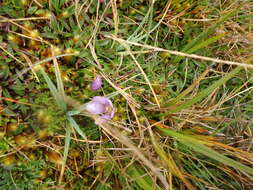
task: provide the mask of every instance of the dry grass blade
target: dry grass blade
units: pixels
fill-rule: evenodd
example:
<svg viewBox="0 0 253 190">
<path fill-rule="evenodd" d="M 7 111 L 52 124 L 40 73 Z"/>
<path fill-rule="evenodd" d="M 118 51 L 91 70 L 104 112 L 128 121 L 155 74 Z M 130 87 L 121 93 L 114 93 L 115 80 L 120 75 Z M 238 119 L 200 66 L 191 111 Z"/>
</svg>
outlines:
<svg viewBox="0 0 253 190">
<path fill-rule="evenodd" d="M 72 140 L 74 140 L 78 142 L 83 142 L 91 144 L 100 144 L 104 141 L 87 140 L 89 139 L 84 140 L 71 137 L 69 138 Z M 58 138 L 66 138 L 66 136 L 62 135 L 59 135 L 54 137 Z"/>
<path fill-rule="evenodd" d="M 153 132 L 150 125 L 149 124 L 147 120 L 146 119 L 146 123 L 150 126 L 148 128 L 152 143 L 156 151 L 170 171 L 172 172 L 172 174 L 176 176 L 182 180 L 188 189 L 194 190 L 196 189 L 185 177 L 181 171 L 177 166 L 173 158 L 169 152 L 165 152 L 159 144 L 155 139 Z"/>
<path fill-rule="evenodd" d="M 22 34 L 12 31 L 9 32 L 15 34 L 24 38 L 30 39 L 36 41 L 47 44 L 48 45 L 52 45 L 47 41 L 46 41 L 41 38 L 36 38 L 32 37 Z"/>
<path fill-rule="evenodd" d="M 189 93 L 199 84 L 201 80 L 203 80 L 205 76 L 209 73 L 210 69 L 208 67 L 197 79 L 197 80 L 192 83 L 194 84 L 192 84 L 185 90 L 181 93 L 174 99 L 169 103 L 172 104 L 172 105 L 177 103 L 184 97 Z"/>
<path fill-rule="evenodd" d="M 25 64 L 14 56 L 9 52 L 6 50 L 5 49 L 5 48 L 0 45 L 0 49 L 1 49 L 8 55 L 19 63 L 21 63 L 22 65 L 26 65 Z"/>
<path fill-rule="evenodd" d="M 135 99 L 123 90 L 112 82 L 109 78 L 109 77 L 106 76 L 106 74 L 101 72 L 102 73 L 100 73 L 107 82 L 125 98 L 129 104 L 135 107 L 140 108 L 140 106 L 135 100 Z"/>
<path fill-rule="evenodd" d="M 251 175 L 253 174 L 253 170 L 252 167 L 249 166 L 237 161 L 222 154 L 221 154 L 215 150 L 210 148 L 207 146 L 206 145 L 206 141 L 205 141 L 201 139 L 195 137 L 197 136 L 185 135 L 185 134 L 174 131 L 167 128 L 166 128 L 156 127 L 165 134 L 167 135 L 175 138 L 182 143 L 188 147 L 199 153 L 204 155 L 221 163 L 234 168 L 243 172 L 247 175 L 247 174 Z"/>
<path fill-rule="evenodd" d="M 114 22 L 115 34 L 116 37 L 118 33 L 119 18 L 118 17 L 117 5 L 116 2 L 118 0 L 111 0 L 113 1 L 112 4 L 112 9 Z"/>
<path fill-rule="evenodd" d="M 37 75 L 32 66 L 32 62 L 29 58 L 28 56 L 23 53 L 22 54 L 23 58 L 24 57 L 28 64 L 31 70 L 38 82 L 40 82 L 40 81 Z"/>
<path fill-rule="evenodd" d="M 9 80 L 11 81 L 9 82 L 14 81 L 19 77 L 23 75 L 33 68 L 49 61 L 52 61 L 54 57 L 57 58 L 68 56 L 72 56 L 76 54 L 72 53 L 70 54 L 63 54 L 52 57 L 47 58 L 36 62 L 32 65 L 32 67 L 25 68 L 13 77 Z"/>
<path fill-rule="evenodd" d="M 36 105 L 24 102 L 20 102 L 20 101 L 9 98 L 4 97 L 0 96 L 0 100 L 3 100 L 16 103 L 19 104 L 28 105 L 30 106 L 43 107 L 39 105 Z"/>
<path fill-rule="evenodd" d="M 138 46 L 160 52 L 167 52 L 171 54 L 186 57 L 188 57 L 201 60 L 214 62 L 217 63 L 232 65 L 240 66 L 245 68 L 252 69 L 253 69 L 253 65 L 244 63 L 230 61 L 213 58 L 204 56 L 200 56 L 195 54 L 190 54 L 177 51 L 169 50 L 161 48 L 148 45 L 146 45 L 139 43 L 129 41 L 118 38 L 113 36 L 105 35 L 105 37 L 115 40 L 123 44 L 128 44 Z"/>
<path fill-rule="evenodd" d="M 166 179 L 159 171 L 154 165 L 154 164 L 145 157 L 143 152 L 141 152 L 141 150 L 137 148 L 129 138 L 124 135 L 122 135 L 120 131 L 119 131 L 115 128 L 112 127 L 108 124 L 100 125 L 100 127 L 106 132 L 112 136 L 120 142 L 132 150 L 135 155 L 154 173 L 162 183 L 165 189 L 168 190 L 169 188 L 169 186 Z"/>
<path fill-rule="evenodd" d="M 31 17 L 27 18 L 23 18 L 11 19 L 4 19 L 0 20 L 0 22 L 16 21 L 21 21 L 36 20 L 47 20 L 51 18 L 48 17 Z"/>
<path fill-rule="evenodd" d="M 1 17 L 4 21 L 5 19 L 7 23 L 8 22 L 14 25 L 27 32 L 30 33 L 30 30 L 15 22 L 14 21 L 0 15 L 0 19 Z M 33 38 L 19 33 L 13 32 L 11 33 L 13 33 L 20 36 L 31 39 L 37 41 L 43 42 L 44 43 L 48 44 L 50 43 L 44 40 L 44 39 L 39 36 L 37 37 L 39 38 Z"/>
<path fill-rule="evenodd" d="M 91 37 L 86 45 L 85 49 L 86 48 L 89 46 L 90 46 L 90 44 L 95 38 L 99 28 L 99 26 L 107 10 L 111 4 L 112 3 L 108 3 L 105 8 L 102 14 L 100 20 L 99 17 L 98 10 L 100 6 L 100 4 L 98 0 L 97 8 L 96 19 L 94 25 L 95 23 L 95 27 L 94 29 Z M 91 2 L 92 4 L 92 1 Z M 80 9 L 81 11 L 81 8 Z"/>
<path fill-rule="evenodd" d="M 126 47 L 128 52 L 129 52 L 129 54 L 132 58 L 134 62 L 137 66 L 141 72 L 146 82 L 149 86 L 152 92 L 157 104 L 159 108 L 161 107 L 159 101 L 155 92 L 147 76 L 138 62 L 134 56 L 131 52 L 132 51 L 128 48 L 130 47 Z"/>
<path fill-rule="evenodd" d="M 69 150 L 70 145 L 71 135 L 70 127 L 67 126 L 66 129 L 65 142 L 64 151 L 63 162 L 61 166 L 61 169 L 59 179 L 59 184 L 63 183 L 62 182 L 63 176 L 64 176 L 64 172 L 66 167 L 66 163 Z"/>
</svg>

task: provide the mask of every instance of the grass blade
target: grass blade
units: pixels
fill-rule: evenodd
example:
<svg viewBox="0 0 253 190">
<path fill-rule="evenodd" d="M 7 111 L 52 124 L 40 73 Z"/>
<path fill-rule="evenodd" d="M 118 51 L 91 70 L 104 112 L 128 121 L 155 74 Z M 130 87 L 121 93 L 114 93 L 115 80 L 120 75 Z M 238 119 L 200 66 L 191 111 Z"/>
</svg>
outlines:
<svg viewBox="0 0 253 190">
<path fill-rule="evenodd" d="M 64 173 L 65 168 L 68 154 L 70 145 L 70 140 L 71 140 L 70 136 L 71 132 L 69 127 L 67 125 L 65 136 L 65 142 L 64 149 L 63 162 L 60 174 L 59 181 L 59 185 L 62 181 L 62 180 Z"/>
<path fill-rule="evenodd" d="M 68 120 L 70 124 L 76 131 L 83 139 L 87 140 L 87 137 L 86 136 L 80 128 L 78 124 L 76 122 L 71 116 L 67 116 L 67 120 Z"/>
<path fill-rule="evenodd" d="M 133 179 L 135 179 L 134 181 L 143 189 L 148 190 L 152 190 L 155 188 L 151 185 L 152 183 L 152 181 L 149 176 L 142 176 L 144 175 L 140 173 L 136 167 L 133 164 L 129 166 L 127 172 L 129 176 Z"/>
<path fill-rule="evenodd" d="M 56 102 L 59 107 L 64 110 L 66 109 L 66 105 L 60 96 L 58 92 L 56 87 L 55 86 L 52 81 L 44 70 L 41 67 L 41 72 L 47 84 L 49 89 L 50 89 L 50 91 Z"/>
<path fill-rule="evenodd" d="M 206 75 L 208 74 L 210 69 L 206 69 L 197 79 L 198 80 L 194 81 L 194 83 L 190 85 L 187 89 L 182 92 L 175 98 L 173 100 L 166 104 L 167 105 L 169 106 L 170 105 L 176 104 L 183 98 L 187 95 L 199 84 L 201 80 L 203 80 Z"/>
<path fill-rule="evenodd" d="M 234 168 L 235 169 L 237 169 L 243 172 L 245 172 L 249 174 L 253 174 L 253 169 L 234 160 L 225 156 L 218 152 L 204 145 L 207 143 L 203 141 L 197 139 L 192 136 L 188 136 L 174 131 L 172 130 L 158 127 L 159 130 L 163 132 L 167 135 L 175 138 L 183 144 L 188 147 L 194 150 L 195 151 L 215 160 Z"/>
<path fill-rule="evenodd" d="M 190 54 L 198 50 L 206 47 L 211 44 L 215 42 L 226 35 L 226 33 L 221 33 L 223 34 L 220 34 L 216 36 L 214 36 L 198 44 L 197 44 L 185 52 Z"/>
<path fill-rule="evenodd" d="M 169 152 L 165 152 L 158 142 L 156 141 L 153 133 L 150 127 L 148 127 L 151 139 L 153 145 L 155 150 L 160 157 L 161 159 L 168 168 L 168 169 L 172 174 L 176 176 L 183 181 L 187 188 L 193 190 L 197 189 L 185 178 L 185 177 L 181 171 L 176 164 L 173 158 Z"/>
<path fill-rule="evenodd" d="M 205 30 L 201 33 L 193 40 L 184 47 L 181 51 L 182 52 L 186 52 L 192 48 L 194 48 L 194 46 L 198 45 L 199 42 L 205 39 L 209 35 L 213 32 L 214 32 L 214 30 L 222 24 L 229 18 L 234 15 L 237 11 L 237 9 L 236 9 L 234 10 L 233 10 L 229 12 L 224 16 L 220 18 L 217 22 L 206 30 Z M 184 57 L 181 57 L 177 56 L 173 61 L 177 63 Z"/>
<path fill-rule="evenodd" d="M 233 77 L 238 73 L 241 71 L 242 67 L 237 67 L 229 73 L 228 73 L 223 77 L 214 83 L 204 90 L 199 93 L 192 99 L 177 106 L 176 108 L 172 109 L 162 115 L 166 115 L 170 113 L 175 113 L 180 111 L 191 106 L 196 103 L 200 101 L 211 93 L 211 92 L 225 83 Z M 173 108 L 175 106 L 174 104 Z"/>
<path fill-rule="evenodd" d="M 59 92 L 60 97 L 63 102 L 65 100 L 65 96 L 64 87 L 61 77 L 61 75 L 58 63 L 56 58 L 54 54 L 53 46 L 51 46 L 51 50 L 53 59 L 54 67 L 56 77 L 57 85 Z M 66 109 L 66 106 L 65 107 Z"/>
</svg>

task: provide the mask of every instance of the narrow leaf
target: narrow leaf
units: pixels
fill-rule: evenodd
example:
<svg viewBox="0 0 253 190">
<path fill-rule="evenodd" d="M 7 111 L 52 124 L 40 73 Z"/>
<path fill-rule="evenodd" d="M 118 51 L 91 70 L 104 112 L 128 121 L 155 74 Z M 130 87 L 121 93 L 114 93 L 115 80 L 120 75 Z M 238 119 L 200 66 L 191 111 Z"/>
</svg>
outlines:
<svg viewBox="0 0 253 190">
<path fill-rule="evenodd" d="M 218 27 L 223 23 L 229 18 L 236 13 L 237 10 L 233 10 L 229 12 L 225 15 L 226 16 L 221 17 L 215 24 L 211 26 L 206 30 L 205 30 L 201 33 L 194 39 L 189 43 L 180 51 L 185 52 L 186 52 L 191 48 L 200 42 L 207 37 Z M 172 61 L 177 63 L 184 57 L 179 56 L 178 56 Z"/>
<path fill-rule="evenodd" d="M 160 157 L 161 159 L 167 167 L 170 172 L 174 175 L 178 177 L 178 178 L 182 180 L 188 189 L 194 190 L 196 189 L 185 177 L 182 172 L 178 167 L 175 162 L 170 152 L 165 152 L 158 142 L 157 142 L 151 129 L 151 127 L 148 127 L 152 143 L 155 149 L 155 150 Z"/>
<path fill-rule="evenodd" d="M 229 73 L 228 73 L 220 79 L 214 83 L 204 90 L 199 93 L 192 99 L 179 105 L 175 108 L 170 110 L 164 114 L 162 115 L 166 115 L 170 113 L 175 113 L 180 111 L 191 106 L 196 103 L 200 101 L 204 98 L 210 94 L 217 88 L 224 84 L 230 79 L 235 76 L 235 75 L 241 71 L 242 67 L 237 67 Z"/>
<path fill-rule="evenodd" d="M 78 124 L 76 122 L 71 116 L 67 116 L 67 118 L 70 124 L 76 131 L 83 139 L 87 140 L 87 137 L 86 136 L 80 128 Z"/>
<path fill-rule="evenodd" d="M 61 101 L 64 101 L 65 99 L 64 85 L 63 84 L 60 71 L 58 63 L 56 58 L 54 54 L 53 46 L 51 46 L 52 55 L 53 59 L 55 74 L 56 75 L 57 87 L 59 91 L 59 95 L 61 99 Z M 66 105 L 65 108 L 66 110 Z"/>
<path fill-rule="evenodd" d="M 61 98 L 55 86 L 45 71 L 41 68 L 41 72 L 50 90 L 50 91 L 56 102 L 59 107 L 60 108 L 64 110 L 65 110 L 66 106 L 64 102 Z"/>
<path fill-rule="evenodd" d="M 227 165 L 244 172 L 251 174 L 253 174 L 253 169 L 234 160 L 225 156 L 218 152 L 204 145 L 207 143 L 205 142 L 195 138 L 192 136 L 185 135 L 174 131 L 172 130 L 158 127 L 158 129 L 165 133 L 167 135 L 175 138 L 183 144 L 188 147 L 194 150 L 195 151 L 200 153 L 208 157 Z"/>
<path fill-rule="evenodd" d="M 152 181 L 149 176 L 144 176 L 143 178 L 143 173 L 142 175 L 132 163 L 128 168 L 127 172 L 128 174 L 129 175 L 130 175 L 132 179 L 135 179 L 135 182 L 143 189 L 148 190 L 152 190 L 154 189 L 151 184 L 153 184 L 149 182 L 153 182 Z"/>
<path fill-rule="evenodd" d="M 216 36 L 212 36 L 214 37 L 209 38 L 206 40 L 202 42 L 197 44 L 185 52 L 190 54 L 198 50 L 206 47 L 211 44 L 215 42 L 226 35 L 226 33 L 223 33 Z"/>
<path fill-rule="evenodd" d="M 67 159 L 68 153 L 69 152 L 70 140 L 71 139 L 70 136 L 71 132 L 69 127 L 67 125 L 65 136 L 65 142 L 64 149 L 63 162 L 61 170 L 59 179 L 59 183 L 61 183 L 64 173 Z"/>
</svg>

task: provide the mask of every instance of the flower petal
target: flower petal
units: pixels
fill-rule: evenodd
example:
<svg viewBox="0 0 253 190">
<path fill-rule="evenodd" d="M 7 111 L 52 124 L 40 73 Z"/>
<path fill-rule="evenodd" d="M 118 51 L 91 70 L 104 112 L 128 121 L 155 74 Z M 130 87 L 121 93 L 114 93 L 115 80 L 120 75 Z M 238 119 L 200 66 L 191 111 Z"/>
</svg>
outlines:
<svg viewBox="0 0 253 190">
<path fill-rule="evenodd" d="M 96 96 L 92 98 L 92 101 L 95 101 L 105 105 L 106 106 L 111 106 L 109 107 L 113 108 L 113 105 L 110 99 L 106 97 L 100 96 Z"/>
<path fill-rule="evenodd" d="M 105 114 L 101 116 L 97 118 L 96 117 L 95 123 L 98 124 L 102 124 L 107 122 L 107 121 L 112 119 L 111 114 Z"/>
<path fill-rule="evenodd" d="M 97 115 L 99 116 L 95 117 L 95 122 L 97 125 L 102 124 L 113 118 L 115 111 L 115 110 L 111 101 L 109 98 L 102 96 L 94 96 L 90 102 L 86 104 L 86 110 L 93 114 Z"/>
<path fill-rule="evenodd" d="M 87 103 L 85 107 L 87 111 L 91 113 L 92 114 L 101 114 L 105 112 L 106 111 L 106 107 L 105 105 L 100 103 L 96 101 L 92 101 L 88 103 Z"/>
<path fill-rule="evenodd" d="M 102 119 L 109 120 L 112 118 L 110 114 L 105 114 L 101 116 Z"/>
<path fill-rule="evenodd" d="M 95 91 L 101 88 L 102 86 L 102 80 L 101 76 L 97 75 L 99 76 L 95 76 L 97 77 L 92 81 L 91 88 L 94 92 Z"/>
<path fill-rule="evenodd" d="M 110 114 L 110 116 L 112 119 L 115 113 L 115 109 L 113 107 L 112 110 Z"/>
</svg>

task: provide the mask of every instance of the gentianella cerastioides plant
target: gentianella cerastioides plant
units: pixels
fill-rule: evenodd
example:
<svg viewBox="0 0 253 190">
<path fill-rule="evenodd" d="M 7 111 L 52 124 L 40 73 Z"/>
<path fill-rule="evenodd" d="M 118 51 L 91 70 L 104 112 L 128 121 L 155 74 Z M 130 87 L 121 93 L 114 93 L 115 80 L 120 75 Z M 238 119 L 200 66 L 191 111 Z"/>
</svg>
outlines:
<svg viewBox="0 0 253 190">
<path fill-rule="evenodd" d="M 59 180 L 60 183 L 63 178 L 64 172 L 69 150 L 72 128 L 85 140 L 87 140 L 86 135 L 80 127 L 75 120 L 73 116 L 78 114 L 82 114 L 95 120 L 95 124 L 100 125 L 105 123 L 113 118 L 115 111 L 112 103 L 110 99 L 104 96 L 97 96 L 93 97 L 91 101 L 82 105 L 77 101 L 65 95 L 64 87 L 60 70 L 56 59 L 54 56 L 54 52 L 52 47 L 52 53 L 55 73 L 57 86 L 54 84 L 48 75 L 42 67 L 40 69 L 43 77 L 46 82 L 49 89 L 56 103 L 60 110 L 61 110 L 66 114 L 62 116 L 67 120 L 65 129 L 66 130 L 65 139 L 64 151 L 63 156 L 63 160 L 60 165 L 62 165 Z M 94 88 L 90 90 L 98 90 L 102 85 L 102 80 L 97 76 L 93 82 L 92 85 Z M 74 107 L 74 110 L 68 110 L 68 107 L 72 107 L 70 106 Z M 88 149 L 88 144 L 87 147 Z"/>
<path fill-rule="evenodd" d="M 78 102 L 65 95 L 63 85 L 61 78 L 60 71 L 56 60 L 54 60 L 54 64 L 57 84 L 57 89 L 56 87 L 43 69 L 41 69 L 42 74 L 57 104 L 61 109 L 65 110 L 67 120 L 69 124 L 83 139 L 87 140 L 86 136 L 75 120 L 73 116 L 78 115 L 83 115 L 91 118 L 94 120 L 95 124 L 101 127 L 103 131 L 112 136 L 127 147 L 131 149 L 134 154 L 157 176 L 162 183 L 166 190 L 169 186 L 165 178 L 157 168 L 153 164 L 153 163 L 146 158 L 144 153 L 137 147 L 134 144 L 129 138 L 124 135 L 117 129 L 113 127 L 109 124 L 115 113 L 115 109 L 112 102 L 108 97 L 102 96 L 97 96 L 93 97 L 90 101 L 82 105 Z M 71 134 L 71 130 L 67 125 L 66 130 L 64 152 L 64 157 L 62 163 L 62 167 L 60 175 L 59 182 L 62 180 L 64 172 L 70 144 Z M 72 106 L 77 105 L 73 110 L 67 111 L 67 102 L 71 102 Z M 95 82 L 92 83 L 98 83 L 99 89 L 102 84 L 95 77 Z"/>
</svg>

